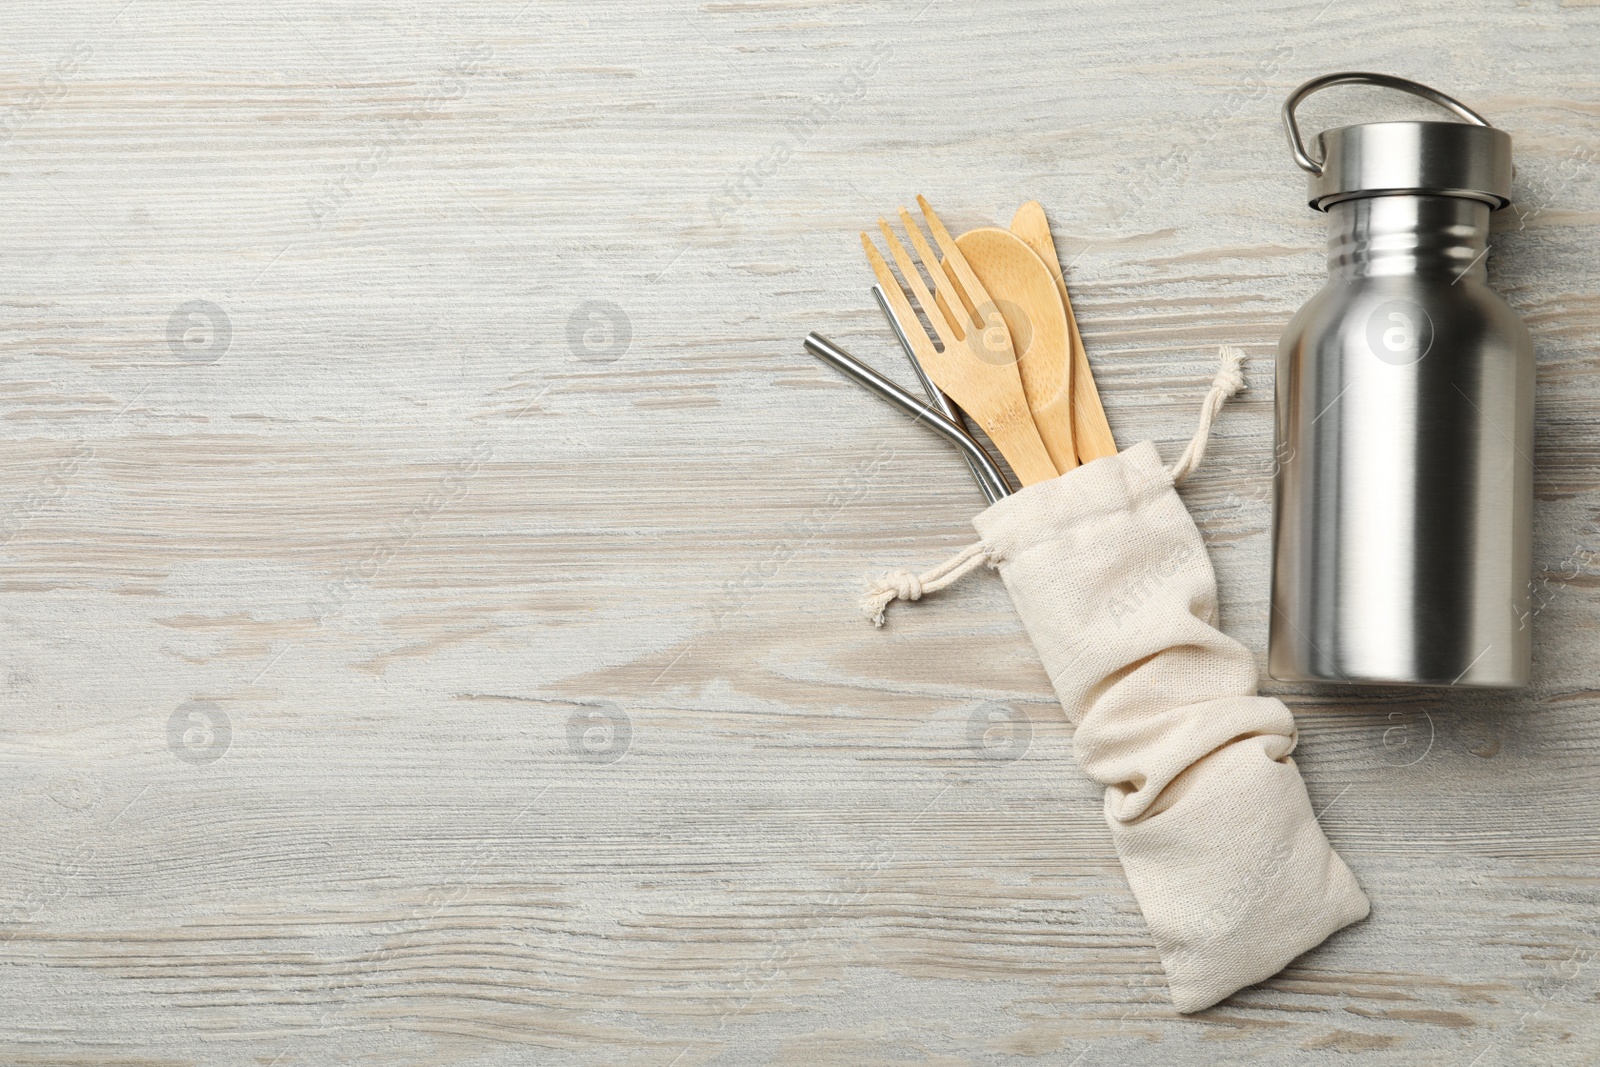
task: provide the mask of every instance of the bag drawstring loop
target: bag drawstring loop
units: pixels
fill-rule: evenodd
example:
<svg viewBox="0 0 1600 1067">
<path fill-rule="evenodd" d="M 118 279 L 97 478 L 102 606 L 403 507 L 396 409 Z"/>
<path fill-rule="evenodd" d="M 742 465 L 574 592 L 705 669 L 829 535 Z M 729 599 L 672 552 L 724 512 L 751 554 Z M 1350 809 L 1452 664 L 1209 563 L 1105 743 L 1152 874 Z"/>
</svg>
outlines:
<svg viewBox="0 0 1600 1067">
<path fill-rule="evenodd" d="M 1175 484 L 1180 483 L 1199 466 L 1203 459 L 1212 426 L 1226 400 L 1245 388 L 1242 367 L 1246 354 L 1236 346 L 1219 346 L 1220 365 L 1209 391 L 1203 402 L 1197 427 L 1189 443 L 1178 459 L 1167 471 Z"/>
</svg>

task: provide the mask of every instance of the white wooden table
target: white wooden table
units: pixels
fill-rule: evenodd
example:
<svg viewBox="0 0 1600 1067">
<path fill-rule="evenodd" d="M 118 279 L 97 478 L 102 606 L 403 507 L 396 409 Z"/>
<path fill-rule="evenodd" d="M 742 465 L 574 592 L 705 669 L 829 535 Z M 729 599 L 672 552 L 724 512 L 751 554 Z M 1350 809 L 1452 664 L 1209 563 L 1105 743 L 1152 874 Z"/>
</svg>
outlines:
<svg viewBox="0 0 1600 1067">
<path fill-rule="evenodd" d="M 1600 8 L 1541 0 L 1400 12 L 1373 0 L 1317 0 L 1228 12 L 1154 3 L 709 3 L 207 4 L 161 0 L 15 0 L 0 51 L 0 190 L 4 456 L 0 492 L 0 1064 L 508 1064 L 1580 1064 L 1600 1061 L 1600 602 L 1599 260 Z M 967 541 L 981 500 L 949 448 L 805 356 L 798 340 L 813 328 L 909 380 L 868 291 L 856 232 L 922 191 L 956 228 L 1005 222 L 1030 197 L 1048 209 L 1116 433 L 1177 452 L 1224 341 L 1247 349 L 1249 383 L 1183 494 L 1212 547 L 1228 632 L 1264 651 L 1275 336 L 1323 278 L 1323 231 L 1276 125 L 1282 95 L 1309 75 L 1346 68 L 1394 71 L 1457 93 L 1514 134 L 1520 204 L 1498 220 L 1490 273 L 1534 331 L 1539 359 L 1536 684 L 1515 695 L 1274 687 L 1301 721 L 1300 764 L 1327 832 L 1373 899 L 1373 915 L 1269 980 L 1194 1018 L 1177 1017 L 1058 705 L 997 579 L 985 574 L 872 630 L 854 608 L 864 575 L 934 561 Z M 1308 103 L 1308 127 L 1427 110 L 1358 89 Z M 996 702 L 1011 726 L 981 726 Z"/>
</svg>

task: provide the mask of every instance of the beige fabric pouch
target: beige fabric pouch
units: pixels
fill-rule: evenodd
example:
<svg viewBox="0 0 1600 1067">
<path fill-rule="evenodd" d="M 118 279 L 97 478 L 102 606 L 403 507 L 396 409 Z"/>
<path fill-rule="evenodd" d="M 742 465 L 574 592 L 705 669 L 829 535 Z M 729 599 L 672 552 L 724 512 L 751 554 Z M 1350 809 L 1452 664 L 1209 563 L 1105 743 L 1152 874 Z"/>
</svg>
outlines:
<svg viewBox="0 0 1600 1067">
<path fill-rule="evenodd" d="M 863 605 L 878 623 L 892 599 L 915 599 L 985 564 L 998 570 L 1075 730 L 1074 751 L 1082 771 L 1105 786 L 1105 813 L 1124 871 L 1160 954 L 1176 1010 L 1195 1012 L 1270 976 L 1337 930 L 1368 915 L 1369 903 L 1316 821 L 1292 753 L 1298 736 L 1293 718 L 1281 700 L 1259 695 L 1253 654 L 1218 629 L 1216 581 L 1200 534 L 1173 486 L 1201 461 L 1210 425 L 1224 399 L 1242 386 L 1241 351 L 1224 348 L 1224 364 L 1208 397 L 1194 441 L 1171 471 L 1162 465 L 1153 444 L 1145 442 L 1004 498 L 973 520 L 982 540 L 941 569 L 921 577 L 898 571 L 873 587 Z"/>
</svg>

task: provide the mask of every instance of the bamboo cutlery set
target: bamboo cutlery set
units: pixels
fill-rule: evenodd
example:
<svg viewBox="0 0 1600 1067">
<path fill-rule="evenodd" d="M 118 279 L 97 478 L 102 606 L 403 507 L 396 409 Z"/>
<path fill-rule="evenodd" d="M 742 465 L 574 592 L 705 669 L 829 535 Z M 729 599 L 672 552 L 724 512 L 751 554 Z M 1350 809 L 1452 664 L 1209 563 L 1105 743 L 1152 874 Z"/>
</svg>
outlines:
<svg viewBox="0 0 1600 1067">
<path fill-rule="evenodd" d="M 1146 920 L 1178 1012 L 1194 1012 L 1275 973 L 1300 954 L 1368 912 L 1369 902 L 1318 826 L 1304 783 L 1289 756 L 1297 742 L 1293 717 L 1280 700 L 1258 694 L 1253 653 L 1215 628 L 1217 587 L 1204 542 L 1175 487 L 1201 462 L 1213 422 L 1226 399 L 1243 387 L 1243 351 L 1226 345 L 1188 446 L 1169 467 L 1148 439 L 1119 452 L 1110 434 L 1076 330 L 1043 212 L 1035 202 L 1023 206 L 1009 229 L 979 228 L 953 239 L 932 209 L 918 197 L 932 243 L 907 210 L 899 211 L 906 242 L 885 222 L 878 223 L 889 256 L 865 233 L 861 239 L 877 280 L 875 295 L 929 391 L 926 405 L 814 333 L 805 348 L 941 432 L 964 452 L 991 504 L 971 520 L 979 539 L 926 570 L 893 569 L 870 581 L 858 604 L 863 616 L 880 627 L 892 602 L 923 600 L 986 568 L 997 573 L 1074 729 L 1073 750 L 1081 771 L 1105 788 L 1103 811 L 1130 888 Z M 957 406 L 988 436 L 1026 489 L 1013 494 L 986 450 L 964 431 Z"/>
<path fill-rule="evenodd" d="M 961 412 L 984 431 L 1024 487 L 1047 480 L 1085 463 L 1117 452 L 1080 338 L 1043 209 L 1032 200 L 1018 210 L 1009 230 L 984 226 L 953 238 L 925 198 L 916 198 L 937 249 L 930 245 L 910 212 L 903 208 L 898 213 L 917 260 L 883 218 L 878 225 L 905 289 L 868 234 L 860 236 L 878 284 L 873 291 L 928 394 L 931 409 L 814 332 L 805 339 L 806 349 L 922 420 L 962 449 L 984 496 L 992 503 L 1011 489 L 985 450 L 967 433 Z M 935 335 L 931 337 L 918 318 L 918 307 Z"/>
</svg>

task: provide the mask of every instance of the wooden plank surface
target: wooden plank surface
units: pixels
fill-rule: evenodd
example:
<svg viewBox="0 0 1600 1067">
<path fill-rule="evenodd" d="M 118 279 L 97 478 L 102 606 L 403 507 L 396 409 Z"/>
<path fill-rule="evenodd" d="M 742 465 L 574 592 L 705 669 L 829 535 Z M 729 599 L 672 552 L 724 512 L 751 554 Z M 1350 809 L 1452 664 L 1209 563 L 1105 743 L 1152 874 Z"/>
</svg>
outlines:
<svg viewBox="0 0 1600 1067">
<path fill-rule="evenodd" d="M 1600 11 L 1588 3 L 1395 7 L 1351 0 L 1197 9 L 1171 3 L 790 2 L 353 4 L 15 0 L 0 51 L 0 515 L 0 1063 L 21 1065 L 358 1064 L 1580 1064 L 1600 1061 L 1600 683 L 1600 360 L 1600 166 Z M 921 191 L 955 228 L 1004 223 L 1029 198 L 1049 211 L 1089 351 L 1118 437 L 1179 450 L 1222 342 L 1247 350 L 1250 388 L 1223 414 L 1205 466 L 1183 490 L 1217 564 L 1226 631 L 1264 650 L 1273 345 L 1288 317 L 1323 281 L 1323 233 L 1277 128 L 1277 104 L 1303 78 L 1339 68 L 1391 70 L 1457 93 L 1514 134 L 1519 205 L 1497 219 L 1490 275 L 1531 326 L 1539 355 L 1536 684 L 1514 695 L 1276 688 L 1299 714 L 1302 770 L 1328 833 L 1373 899 L 1373 915 L 1270 980 L 1195 1018 L 1177 1018 L 1058 705 L 998 581 L 987 573 L 872 630 L 853 604 L 864 575 L 934 561 L 968 541 L 980 499 L 954 453 L 802 353 L 813 328 L 909 381 L 873 302 L 856 232 Z M 1308 103 L 1307 127 L 1426 110 L 1353 88 Z"/>
</svg>

